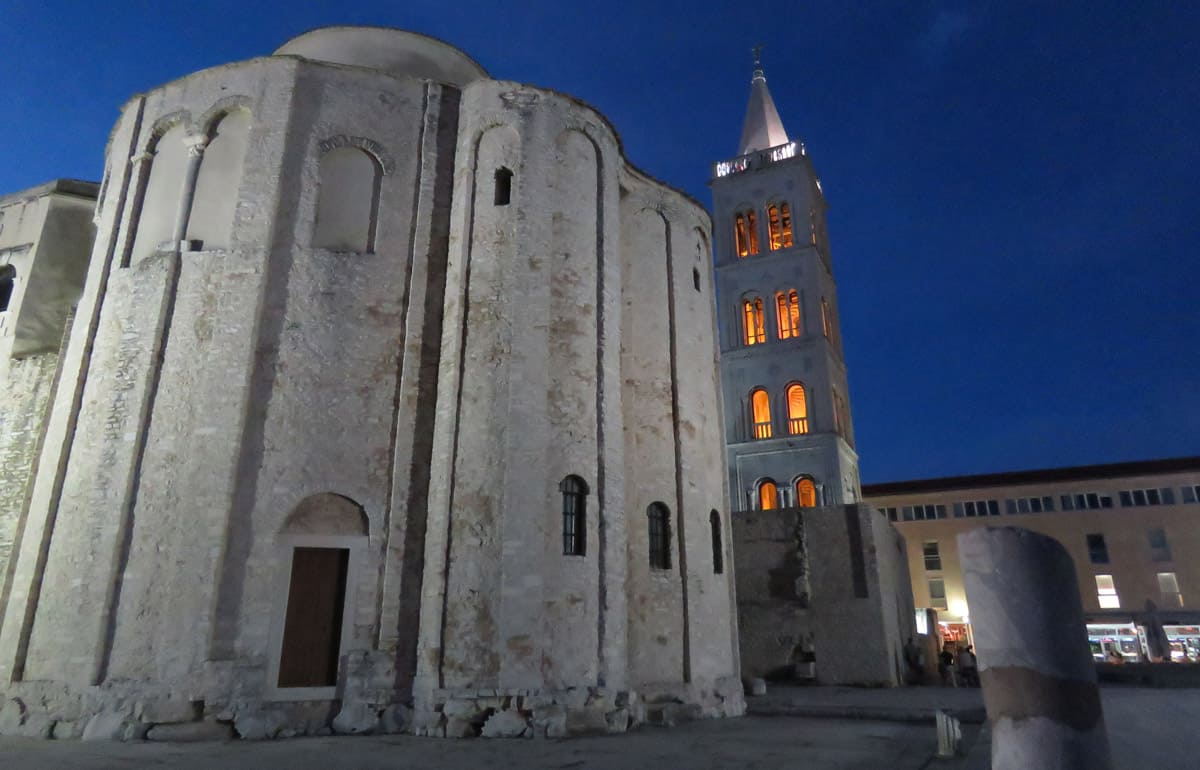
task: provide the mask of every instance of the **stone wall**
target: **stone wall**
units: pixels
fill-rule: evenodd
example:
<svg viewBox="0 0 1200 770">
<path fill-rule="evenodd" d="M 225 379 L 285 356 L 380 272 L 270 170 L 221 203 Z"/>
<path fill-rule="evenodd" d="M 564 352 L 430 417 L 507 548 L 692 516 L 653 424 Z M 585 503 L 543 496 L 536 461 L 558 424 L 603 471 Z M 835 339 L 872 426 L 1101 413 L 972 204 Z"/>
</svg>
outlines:
<svg viewBox="0 0 1200 770">
<path fill-rule="evenodd" d="M 812 674 L 820 684 L 840 684 L 898 686 L 903 682 L 902 648 L 906 638 L 913 634 L 914 620 L 904 564 L 902 539 L 881 515 L 864 504 L 821 508 L 791 509 L 737 513 L 734 523 L 735 550 L 738 564 L 737 589 L 743 677 L 806 678 L 812 661 Z"/>
</svg>

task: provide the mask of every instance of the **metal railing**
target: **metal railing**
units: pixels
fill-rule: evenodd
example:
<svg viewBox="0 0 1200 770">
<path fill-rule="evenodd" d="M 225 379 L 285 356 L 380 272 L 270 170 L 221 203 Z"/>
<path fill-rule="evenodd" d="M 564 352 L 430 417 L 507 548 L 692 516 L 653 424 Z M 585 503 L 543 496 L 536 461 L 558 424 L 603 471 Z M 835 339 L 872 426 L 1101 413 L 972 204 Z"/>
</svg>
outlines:
<svg viewBox="0 0 1200 770">
<path fill-rule="evenodd" d="M 753 435 L 755 439 L 766 439 L 772 437 L 771 423 L 769 422 L 759 422 L 753 423 Z"/>
<path fill-rule="evenodd" d="M 713 178 L 716 179 L 750 170 L 759 168 L 806 154 L 805 146 L 800 142 L 793 141 L 767 149 L 746 154 L 729 160 L 713 163 Z"/>
</svg>

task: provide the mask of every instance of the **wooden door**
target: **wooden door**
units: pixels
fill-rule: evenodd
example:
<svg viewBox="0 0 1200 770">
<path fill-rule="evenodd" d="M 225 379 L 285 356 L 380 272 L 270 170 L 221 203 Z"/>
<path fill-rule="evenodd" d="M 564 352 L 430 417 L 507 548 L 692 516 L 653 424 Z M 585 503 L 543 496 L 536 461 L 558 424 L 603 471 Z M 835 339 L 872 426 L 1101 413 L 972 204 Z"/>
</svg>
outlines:
<svg viewBox="0 0 1200 770">
<path fill-rule="evenodd" d="M 278 687 L 324 687 L 336 685 L 349 553 L 348 549 L 322 548 L 295 548 L 293 556 L 279 671 Z"/>
</svg>

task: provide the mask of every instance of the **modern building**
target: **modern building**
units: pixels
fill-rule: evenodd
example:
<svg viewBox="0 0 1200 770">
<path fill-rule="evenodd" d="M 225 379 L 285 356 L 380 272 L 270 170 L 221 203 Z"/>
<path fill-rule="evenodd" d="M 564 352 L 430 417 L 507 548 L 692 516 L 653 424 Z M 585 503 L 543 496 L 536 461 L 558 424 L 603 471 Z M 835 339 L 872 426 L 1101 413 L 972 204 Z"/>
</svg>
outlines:
<svg viewBox="0 0 1200 770">
<path fill-rule="evenodd" d="M 137 95 L 124 106 L 110 140 L 95 211 L 96 237 L 83 282 L 83 255 L 48 247 L 38 205 L 90 227 L 93 190 L 61 185 L 29 196 L 23 215 L 3 200 L 5 234 L 42 232 L 43 246 L 4 255 L 6 358 L 57 350 L 67 306 L 78 303 L 65 347 L 51 366 L 58 390 L 38 390 L 32 407 L 0 405 L 0 425 L 24 419 L 30 428 L 6 484 L 2 535 L 11 549 L 0 606 L 0 695 L 23 706 L 8 724 L 26 732 L 121 738 L 182 721 L 234 726 L 243 737 L 396 728 L 443 736 L 619 731 L 666 708 L 717 717 L 742 713 L 723 447 L 708 214 L 701 205 L 630 165 L 606 117 L 563 93 L 493 79 L 471 57 L 443 42 L 391 28 L 331 27 L 299 35 L 268 56 L 207 69 Z M 839 361 L 833 340 L 812 343 L 813 372 Z M 813 414 L 828 447 L 848 446 L 827 415 Z M 798 189 L 797 211 L 817 204 Z"/>
<path fill-rule="evenodd" d="M 860 502 L 859 480 L 825 214 L 826 204 L 813 164 L 802 142 L 788 137 L 757 58 L 737 157 L 713 164 L 714 258 L 717 289 L 725 438 L 734 524 L 741 667 L 746 676 L 788 677 L 807 676 L 828 684 L 896 685 L 904 681 L 903 644 L 915 627 L 903 541 L 883 517 Z"/>
<path fill-rule="evenodd" d="M 863 487 L 865 499 L 885 513 L 905 537 L 915 605 L 936 610 L 946 639 L 969 638 L 970 610 L 964 593 L 956 538 L 959 533 L 978 526 L 1017 526 L 1052 536 L 1064 545 L 1076 564 L 1079 590 L 1097 660 L 1113 649 L 1126 658 L 1156 657 L 1150 643 L 1160 626 L 1170 642 L 1172 660 L 1200 659 L 1200 486 L 1200 456 L 1161 460 L 1047 469 L 874 484 Z M 1063 590 L 1062 586 L 1045 586 L 1048 591 Z"/>
</svg>

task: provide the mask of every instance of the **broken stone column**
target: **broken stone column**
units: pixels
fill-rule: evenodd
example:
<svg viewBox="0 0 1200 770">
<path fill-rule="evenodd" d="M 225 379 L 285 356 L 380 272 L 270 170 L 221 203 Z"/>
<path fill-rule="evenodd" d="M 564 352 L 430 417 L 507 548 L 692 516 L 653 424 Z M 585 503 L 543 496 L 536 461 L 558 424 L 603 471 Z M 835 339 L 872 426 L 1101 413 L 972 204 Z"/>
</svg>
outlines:
<svg viewBox="0 0 1200 770">
<path fill-rule="evenodd" d="M 1112 765 L 1093 660 L 1089 648 L 1074 564 L 1064 547 L 1052 538 L 1014 527 L 986 527 L 962 533 L 957 538 L 987 715 L 992 727 L 992 769 L 997 770 L 1111 770 Z"/>
</svg>

